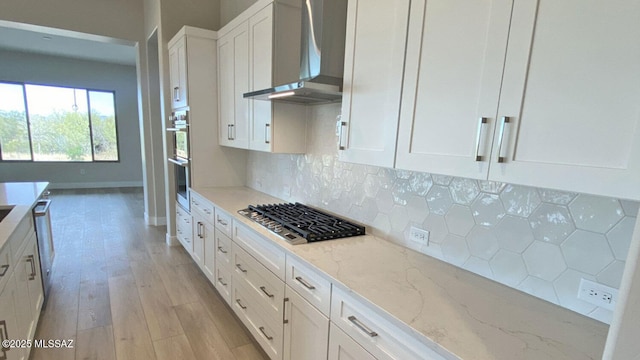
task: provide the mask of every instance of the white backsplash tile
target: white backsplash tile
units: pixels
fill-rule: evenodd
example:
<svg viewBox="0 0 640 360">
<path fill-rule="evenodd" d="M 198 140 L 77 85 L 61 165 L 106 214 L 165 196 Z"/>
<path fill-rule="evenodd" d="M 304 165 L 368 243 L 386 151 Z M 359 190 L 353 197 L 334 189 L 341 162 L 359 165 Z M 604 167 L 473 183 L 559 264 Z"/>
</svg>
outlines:
<svg viewBox="0 0 640 360">
<path fill-rule="evenodd" d="M 323 208 L 365 224 L 368 232 L 525 292 L 604 322 L 611 322 L 611 312 L 577 299 L 577 291 L 581 277 L 617 288 L 620 282 L 639 206 L 638 202 L 508 184 L 346 163 L 338 160 L 335 120 L 340 111 L 340 104 L 310 106 L 311 119 L 307 128 L 308 151 L 306 155 L 275 155 L 250 151 L 247 186 L 290 201 L 298 201 Z M 419 243 L 409 240 L 408 234 L 412 225 L 430 231 L 429 242 Z"/>
</svg>

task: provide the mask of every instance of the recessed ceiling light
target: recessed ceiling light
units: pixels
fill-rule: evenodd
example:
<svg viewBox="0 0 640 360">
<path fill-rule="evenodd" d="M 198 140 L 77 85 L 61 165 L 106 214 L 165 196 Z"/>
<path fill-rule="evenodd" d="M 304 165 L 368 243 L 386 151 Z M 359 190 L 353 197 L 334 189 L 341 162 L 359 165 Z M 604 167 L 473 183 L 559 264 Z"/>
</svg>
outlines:
<svg viewBox="0 0 640 360">
<path fill-rule="evenodd" d="M 42 38 L 45 40 L 50 40 L 53 38 L 50 36 L 43 36 Z"/>
</svg>

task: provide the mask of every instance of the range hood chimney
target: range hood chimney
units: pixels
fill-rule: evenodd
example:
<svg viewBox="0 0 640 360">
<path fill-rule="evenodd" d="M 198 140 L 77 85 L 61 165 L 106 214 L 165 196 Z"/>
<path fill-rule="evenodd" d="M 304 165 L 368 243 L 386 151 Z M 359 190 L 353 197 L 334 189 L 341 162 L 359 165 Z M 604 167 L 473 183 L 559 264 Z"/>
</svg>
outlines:
<svg viewBox="0 0 640 360">
<path fill-rule="evenodd" d="M 298 81 L 261 90 L 245 93 L 242 97 L 251 99 L 310 104 L 315 104 L 341 101 L 342 95 L 342 89 L 346 27 L 347 0 L 301 0 L 303 4 L 302 9 L 302 18 L 300 58 L 300 76 Z"/>
</svg>

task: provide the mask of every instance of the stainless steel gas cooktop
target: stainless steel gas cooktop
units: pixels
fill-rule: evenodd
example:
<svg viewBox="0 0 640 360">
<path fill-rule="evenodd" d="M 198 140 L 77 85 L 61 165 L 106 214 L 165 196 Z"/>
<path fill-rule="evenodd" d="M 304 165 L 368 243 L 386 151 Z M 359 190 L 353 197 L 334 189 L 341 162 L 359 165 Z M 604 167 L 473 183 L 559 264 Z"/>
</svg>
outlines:
<svg viewBox="0 0 640 360">
<path fill-rule="evenodd" d="M 239 214 L 267 228 L 292 244 L 300 244 L 310 242 L 335 239 L 361 235 L 365 235 L 365 227 L 299 203 L 282 203 L 284 204 L 251 205 L 247 208 L 238 211 Z"/>
</svg>

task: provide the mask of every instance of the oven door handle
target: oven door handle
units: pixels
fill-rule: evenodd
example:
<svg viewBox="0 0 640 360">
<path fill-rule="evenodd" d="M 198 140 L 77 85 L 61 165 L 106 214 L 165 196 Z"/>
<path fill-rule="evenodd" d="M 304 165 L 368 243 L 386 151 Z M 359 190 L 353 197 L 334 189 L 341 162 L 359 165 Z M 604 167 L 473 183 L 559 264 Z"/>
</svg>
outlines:
<svg viewBox="0 0 640 360">
<path fill-rule="evenodd" d="M 166 130 L 170 132 L 187 132 L 188 129 L 186 127 L 184 128 L 170 127 L 166 129 Z"/>
<path fill-rule="evenodd" d="M 34 209 L 34 215 L 37 217 L 45 216 L 48 212 L 51 201 L 50 199 L 42 199 L 37 201 L 36 206 Z"/>
<path fill-rule="evenodd" d="M 189 165 L 189 161 L 187 160 L 181 160 L 172 158 L 168 158 L 168 161 L 175 164 L 183 167 L 187 167 Z"/>
</svg>

